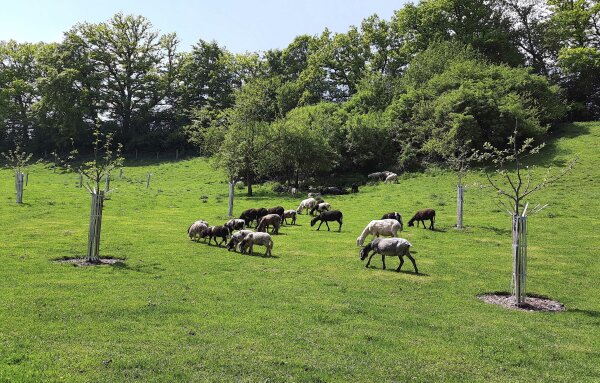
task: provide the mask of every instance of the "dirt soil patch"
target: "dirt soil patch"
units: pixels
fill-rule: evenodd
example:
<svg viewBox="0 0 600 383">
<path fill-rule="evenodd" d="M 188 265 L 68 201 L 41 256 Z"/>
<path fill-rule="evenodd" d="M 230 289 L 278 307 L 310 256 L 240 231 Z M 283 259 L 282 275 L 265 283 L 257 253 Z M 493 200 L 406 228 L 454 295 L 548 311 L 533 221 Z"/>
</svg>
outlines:
<svg viewBox="0 0 600 383">
<path fill-rule="evenodd" d="M 116 258 L 100 258 L 99 262 L 89 262 L 84 259 L 86 258 L 65 258 L 61 259 L 54 260 L 57 262 L 62 263 L 69 263 L 79 267 L 90 266 L 115 265 L 120 263 L 124 263 L 124 259 Z"/>
<path fill-rule="evenodd" d="M 525 302 L 522 306 L 517 306 L 516 301 L 510 294 L 502 292 L 500 293 L 491 293 L 478 295 L 479 299 L 487 303 L 499 305 L 506 308 L 515 310 L 524 311 L 560 312 L 566 310 L 565 306 L 560 302 L 541 296 L 529 295 L 525 298 Z"/>
</svg>

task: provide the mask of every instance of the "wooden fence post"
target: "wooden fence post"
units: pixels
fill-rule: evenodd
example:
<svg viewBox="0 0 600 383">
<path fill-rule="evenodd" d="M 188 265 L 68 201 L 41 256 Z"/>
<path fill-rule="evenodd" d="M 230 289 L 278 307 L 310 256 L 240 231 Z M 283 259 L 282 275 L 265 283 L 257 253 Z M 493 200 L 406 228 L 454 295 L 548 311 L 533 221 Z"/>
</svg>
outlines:
<svg viewBox="0 0 600 383">
<path fill-rule="evenodd" d="M 513 263 L 512 286 L 512 293 L 516 301 L 517 305 L 521 305 L 525 303 L 526 294 L 527 258 L 527 216 L 512 215 L 512 247 Z"/>
<path fill-rule="evenodd" d="M 89 228 L 88 245 L 86 261 L 94 263 L 99 262 L 99 250 L 101 230 L 102 213 L 103 209 L 104 193 L 103 191 L 98 191 L 98 193 L 91 193 L 91 197 L 92 201 L 91 206 L 90 221 Z"/>
<path fill-rule="evenodd" d="M 106 175 L 105 187 L 105 191 L 108 192 L 110 188 L 110 175 L 108 172 Z"/>
<path fill-rule="evenodd" d="M 83 180 L 83 175 L 80 171 L 79 174 L 79 186 L 77 187 L 82 188 Z"/>
<path fill-rule="evenodd" d="M 29 173 L 27 172 L 25 175 L 25 186 L 28 186 L 28 177 Z"/>
<path fill-rule="evenodd" d="M 229 217 L 233 217 L 234 196 L 234 192 L 235 180 L 234 182 L 233 180 L 229 182 L 229 194 L 228 205 L 229 209 L 228 214 Z"/>
<path fill-rule="evenodd" d="M 147 176 L 147 182 L 146 187 L 148 190 L 150 183 L 151 173 L 148 173 Z"/>
<path fill-rule="evenodd" d="M 122 178 L 123 174 L 123 169 L 121 166 L 119 174 L 119 178 Z"/>
<path fill-rule="evenodd" d="M 462 229 L 464 228 L 463 223 L 463 217 L 464 195 L 464 188 L 460 183 L 457 187 L 457 226 L 456 224 L 457 229 Z"/>
</svg>

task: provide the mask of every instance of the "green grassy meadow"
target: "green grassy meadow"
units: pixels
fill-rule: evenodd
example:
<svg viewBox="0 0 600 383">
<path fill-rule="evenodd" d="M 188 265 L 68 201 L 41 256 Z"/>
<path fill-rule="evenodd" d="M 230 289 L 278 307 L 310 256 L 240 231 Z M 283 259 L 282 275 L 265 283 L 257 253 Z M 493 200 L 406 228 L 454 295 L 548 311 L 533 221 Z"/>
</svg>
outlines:
<svg viewBox="0 0 600 383">
<path fill-rule="evenodd" d="M 176 382 L 201 381 L 272 382 L 596 382 L 600 381 L 600 172 L 600 123 L 580 123 L 561 127 L 535 162 L 543 168 L 562 165 L 577 154 L 582 159 L 573 172 L 555 185 L 533 196 L 532 201 L 551 205 L 529 219 L 528 292 L 544 295 L 566 304 L 566 313 L 517 312 L 478 301 L 476 294 L 510 290 L 511 260 L 510 218 L 495 205 L 492 191 L 471 187 L 465 194 L 465 231 L 456 231 L 455 175 L 440 170 L 403 176 L 399 184 L 362 187 L 359 194 L 325 198 L 345 215 L 342 233 L 313 230 L 306 215 L 299 216 L 297 226 L 285 226 L 274 239 L 273 257 L 248 256 L 188 240 L 186 230 L 197 218 L 221 225 L 227 212 L 227 185 L 222 174 L 204 158 L 169 162 L 127 161 L 122 179 L 114 177 L 111 184 L 115 189 L 104 207 L 101 256 L 127 258 L 123 266 L 81 267 L 53 262 L 56 258 L 85 256 L 90 204 L 88 192 L 77 187 L 78 174 L 55 172 L 38 164 L 31 167 L 23 205 L 15 205 L 14 174 L 8 169 L 0 170 L 0 382 Z M 400 211 L 406 227 L 401 236 L 410 240 L 421 275 L 414 275 L 408 259 L 402 272 L 396 274 L 397 258 L 387 258 L 387 270 L 381 270 L 381 257 L 374 257 L 369 269 L 359 260 L 356 239 L 366 224 L 389 211 Z M 296 208 L 302 198 L 279 195 L 262 185 L 253 198 L 236 195 L 235 214 L 253 206 Z M 408 227 L 406 223 L 415 211 L 427 207 L 436 209 L 438 232 Z M 470 185 L 484 180 L 481 171 L 475 171 L 466 179 Z M 150 190 L 145 185 L 147 172 L 153 173 Z"/>
</svg>

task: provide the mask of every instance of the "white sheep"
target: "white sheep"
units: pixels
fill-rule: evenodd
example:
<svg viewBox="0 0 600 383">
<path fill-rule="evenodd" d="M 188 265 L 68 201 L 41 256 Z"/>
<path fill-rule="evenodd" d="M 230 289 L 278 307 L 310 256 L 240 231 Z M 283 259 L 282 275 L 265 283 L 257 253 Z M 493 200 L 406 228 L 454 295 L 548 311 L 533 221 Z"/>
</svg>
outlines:
<svg viewBox="0 0 600 383">
<path fill-rule="evenodd" d="M 328 211 L 331 209 L 331 205 L 329 203 L 323 202 L 316 205 L 310 210 L 309 214 L 312 215 L 316 212 L 319 213 L 326 211 Z"/>
<path fill-rule="evenodd" d="M 372 235 L 377 237 L 382 236 L 386 236 L 397 237 L 397 233 L 402 230 L 402 225 L 395 219 L 383 219 L 379 220 L 372 220 L 365 228 L 361 234 L 357 239 L 357 245 L 362 246 L 366 237 L 369 235 Z"/>
<path fill-rule="evenodd" d="M 286 219 L 291 219 L 291 224 L 294 225 L 296 224 L 296 219 L 297 211 L 295 210 L 285 210 L 283 216 L 285 225 L 287 223 Z"/>
<path fill-rule="evenodd" d="M 272 256 L 271 252 L 273 247 L 273 241 L 271 237 L 268 233 L 262 232 L 253 232 L 255 233 L 250 233 L 240 242 L 239 246 L 241 253 L 246 253 L 247 250 L 249 254 L 253 254 L 253 245 L 261 245 L 266 247 L 265 256 Z"/>
<path fill-rule="evenodd" d="M 199 220 L 195 222 L 188 228 L 188 236 L 190 240 L 199 240 L 200 233 L 205 229 L 209 227 L 207 222 L 202 220 Z"/>
<path fill-rule="evenodd" d="M 398 178 L 397 174 L 393 173 L 390 173 L 386 178 L 384 182 L 385 183 L 392 183 L 390 182 L 398 183 Z"/>
<path fill-rule="evenodd" d="M 229 228 L 231 232 L 234 230 L 241 230 L 245 229 L 246 225 L 245 220 L 241 219 L 231 219 L 224 224 L 224 226 Z"/>
<path fill-rule="evenodd" d="M 226 246 L 227 250 L 229 251 L 234 250 L 235 252 L 237 245 L 249 234 L 254 232 L 251 230 L 240 230 L 233 234 Z"/>
<path fill-rule="evenodd" d="M 306 199 L 301 202 L 299 206 L 296 210 L 298 214 L 302 214 L 302 211 L 306 209 L 308 215 L 308 211 L 318 204 L 318 201 L 314 198 L 311 197 Z"/>
</svg>

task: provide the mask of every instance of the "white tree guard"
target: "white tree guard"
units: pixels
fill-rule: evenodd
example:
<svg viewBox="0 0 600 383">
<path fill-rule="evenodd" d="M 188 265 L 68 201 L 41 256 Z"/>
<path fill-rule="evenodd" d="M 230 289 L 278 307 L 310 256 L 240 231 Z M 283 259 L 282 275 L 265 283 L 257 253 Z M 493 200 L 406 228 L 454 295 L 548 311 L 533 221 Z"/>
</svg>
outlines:
<svg viewBox="0 0 600 383">
<path fill-rule="evenodd" d="M 87 252 L 86 261 L 91 262 L 99 262 L 99 251 L 101 232 L 101 228 L 103 205 L 105 195 L 103 191 L 99 191 L 98 193 L 91 193 L 91 208 Z"/>
<path fill-rule="evenodd" d="M 517 305 L 521 305 L 525 303 L 526 293 L 527 261 L 527 216 L 512 215 L 512 248 L 513 262 L 512 285 L 512 293 L 516 301 Z"/>
</svg>

